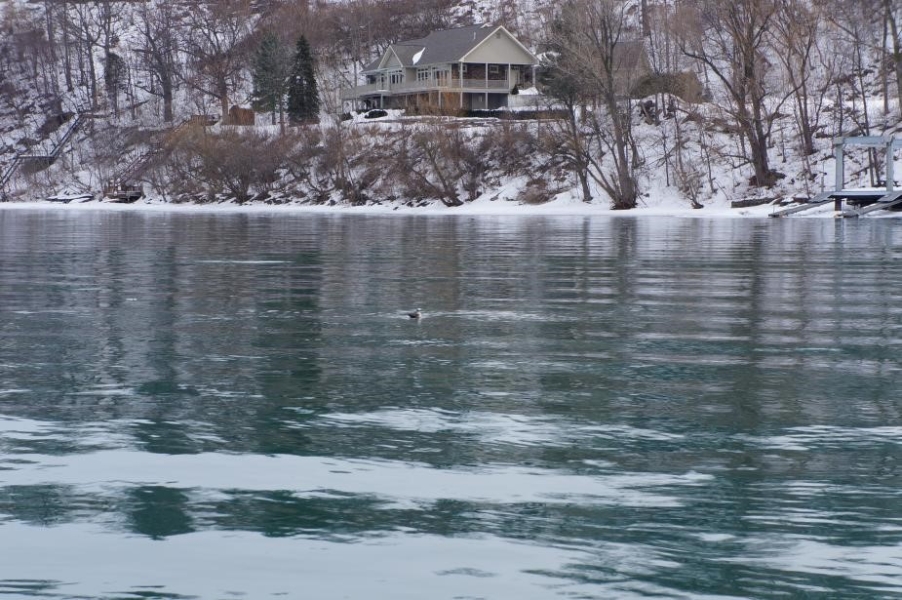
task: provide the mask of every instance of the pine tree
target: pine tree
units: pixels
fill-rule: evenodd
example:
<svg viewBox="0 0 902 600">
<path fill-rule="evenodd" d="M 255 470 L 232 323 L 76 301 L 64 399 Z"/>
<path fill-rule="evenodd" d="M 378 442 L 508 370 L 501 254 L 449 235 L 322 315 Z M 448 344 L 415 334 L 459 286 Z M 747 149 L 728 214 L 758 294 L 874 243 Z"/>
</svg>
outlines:
<svg viewBox="0 0 902 600">
<path fill-rule="evenodd" d="M 277 36 L 271 32 L 266 32 L 254 58 L 252 104 L 253 108 L 259 112 L 270 112 L 272 116 L 272 123 L 276 124 L 276 117 L 278 113 L 280 123 L 284 121 L 285 96 L 288 77 L 287 60 L 284 49 Z"/>
<path fill-rule="evenodd" d="M 288 104 L 287 111 L 290 119 L 294 122 L 318 122 L 320 105 L 317 84 L 315 74 L 315 66 L 309 43 L 305 37 L 301 36 L 298 40 L 293 64 L 288 82 Z"/>
</svg>

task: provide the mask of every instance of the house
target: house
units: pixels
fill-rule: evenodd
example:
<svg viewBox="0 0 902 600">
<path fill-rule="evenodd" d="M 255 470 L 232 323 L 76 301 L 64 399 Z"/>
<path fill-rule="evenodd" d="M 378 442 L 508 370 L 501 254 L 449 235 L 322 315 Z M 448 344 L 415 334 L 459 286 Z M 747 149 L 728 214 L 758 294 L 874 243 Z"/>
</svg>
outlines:
<svg viewBox="0 0 902 600">
<path fill-rule="evenodd" d="M 432 106 L 441 109 L 497 109 L 507 106 L 513 88 L 532 87 L 535 80 L 536 57 L 503 26 L 471 26 L 433 32 L 421 39 L 399 42 L 388 47 L 381 57 L 364 68 L 365 84 L 342 91 L 342 100 L 354 102 L 358 108 L 400 108 Z"/>
</svg>

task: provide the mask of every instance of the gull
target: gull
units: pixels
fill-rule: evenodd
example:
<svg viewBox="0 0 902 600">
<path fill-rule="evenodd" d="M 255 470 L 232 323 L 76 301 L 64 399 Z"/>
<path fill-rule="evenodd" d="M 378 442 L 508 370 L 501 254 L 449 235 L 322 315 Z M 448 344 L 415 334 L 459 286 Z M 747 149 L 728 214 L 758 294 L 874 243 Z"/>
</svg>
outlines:
<svg viewBox="0 0 902 600">
<path fill-rule="evenodd" d="M 421 316 L 421 310 L 422 309 L 418 308 L 414 311 L 407 314 L 412 319 L 419 319 Z"/>
</svg>

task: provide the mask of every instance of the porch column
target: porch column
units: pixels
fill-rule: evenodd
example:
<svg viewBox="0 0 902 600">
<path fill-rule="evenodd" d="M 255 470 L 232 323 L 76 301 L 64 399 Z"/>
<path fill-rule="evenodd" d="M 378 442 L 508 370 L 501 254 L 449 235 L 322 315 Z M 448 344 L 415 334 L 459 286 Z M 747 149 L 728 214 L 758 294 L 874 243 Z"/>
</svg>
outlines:
<svg viewBox="0 0 902 600">
<path fill-rule="evenodd" d="M 489 95 L 488 91 L 489 87 L 488 70 L 488 63 L 486 63 L 484 69 L 485 67 L 485 89 L 486 91 L 484 95 L 485 96 L 484 101 L 484 109 L 488 111 L 488 103 Z"/>
<path fill-rule="evenodd" d="M 461 61 L 458 65 L 458 70 L 459 90 L 460 88 L 459 97 L 459 107 L 462 111 L 464 107 L 464 94 L 463 89 L 464 85 L 463 76 L 463 64 Z"/>
<path fill-rule="evenodd" d="M 508 63 L 507 68 L 506 81 L 507 79 L 507 95 L 505 96 L 504 103 L 505 106 L 510 107 L 511 103 L 511 98 L 510 93 L 514 87 L 511 86 L 512 76 L 512 67 L 510 63 Z"/>
</svg>

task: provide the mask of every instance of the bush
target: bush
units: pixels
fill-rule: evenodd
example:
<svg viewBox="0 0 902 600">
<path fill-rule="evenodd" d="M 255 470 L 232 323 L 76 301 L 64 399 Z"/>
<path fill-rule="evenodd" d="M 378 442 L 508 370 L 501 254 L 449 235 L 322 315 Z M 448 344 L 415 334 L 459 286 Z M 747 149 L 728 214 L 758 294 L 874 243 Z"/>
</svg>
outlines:
<svg viewBox="0 0 902 600">
<path fill-rule="evenodd" d="M 549 189 L 548 184 L 544 179 L 538 178 L 534 178 L 527 183 L 520 195 L 520 200 L 523 204 L 532 205 L 540 205 L 548 202 L 556 195 L 557 191 Z"/>
<path fill-rule="evenodd" d="M 169 160 L 182 162 L 186 171 L 205 192 L 210 199 L 225 192 L 241 203 L 248 201 L 254 194 L 271 190 L 280 178 L 280 171 L 284 165 L 284 158 L 289 150 L 287 138 L 274 138 L 252 131 L 240 133 L 232 130 L 186 137 L 180 144 Z"/>
</svg>

